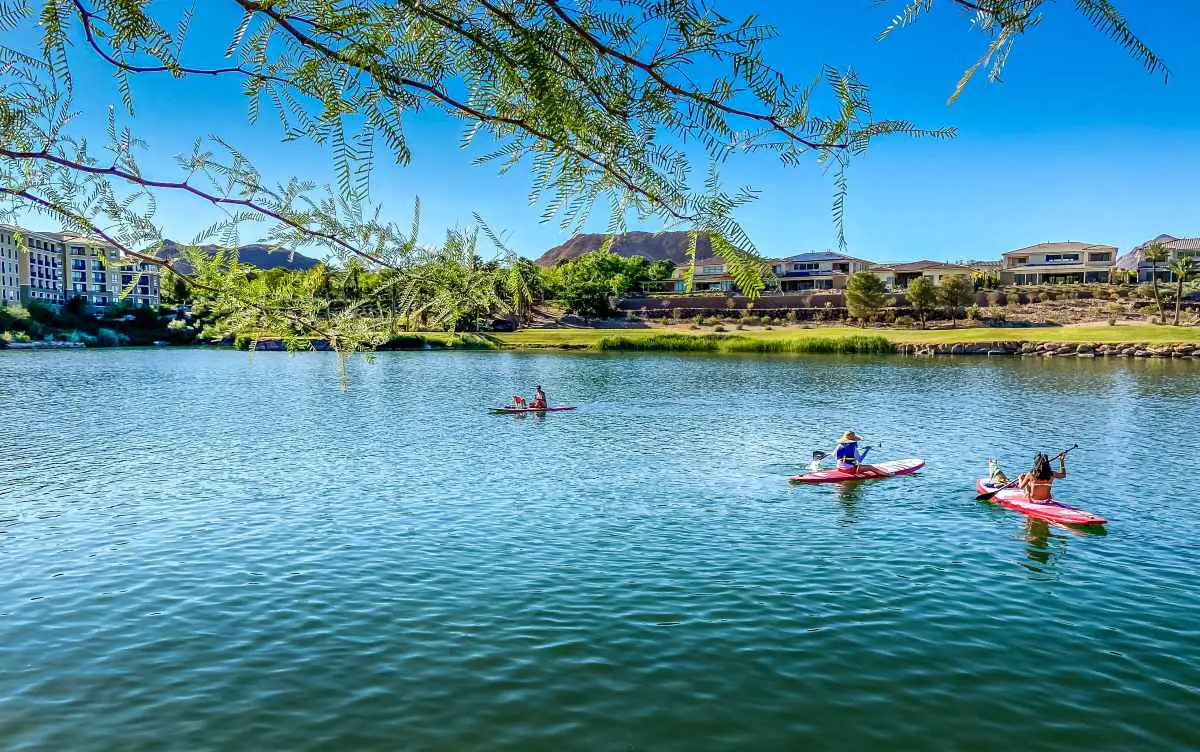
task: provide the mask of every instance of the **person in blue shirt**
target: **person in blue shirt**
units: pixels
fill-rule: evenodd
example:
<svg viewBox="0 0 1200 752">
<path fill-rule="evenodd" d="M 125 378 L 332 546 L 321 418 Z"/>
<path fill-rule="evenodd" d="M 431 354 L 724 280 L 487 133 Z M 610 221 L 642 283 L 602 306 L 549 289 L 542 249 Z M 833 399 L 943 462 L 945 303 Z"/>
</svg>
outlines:
<svg viewBox="0 0 1200 752">
<path fill-rule="evenodd" d="M 858 443 L 862 439 L 852 431 L 846 431 L 837 444 L 834 455 L 837 463 L 837 470 L 853 472 L 857 475 L 889 476 L 893 474 L 876 466 L 860 464 L 866 453 L 866 450 L 859 452 Z"/>
</svg>

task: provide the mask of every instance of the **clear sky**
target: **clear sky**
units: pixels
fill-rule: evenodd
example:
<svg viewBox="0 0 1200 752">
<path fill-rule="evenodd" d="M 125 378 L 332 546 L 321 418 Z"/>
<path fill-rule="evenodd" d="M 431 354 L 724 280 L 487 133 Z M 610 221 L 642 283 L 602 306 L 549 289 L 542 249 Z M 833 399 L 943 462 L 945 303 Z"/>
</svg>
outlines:
<svg viewBox="0 0 1200 752">
<path fill-rule="evenodd" d="M 1200 23 L 1200 5 L 1191 0 L 1118 1 L 1138 33 L 1165 59 L 1173 74 L 1166 85 L 1076 15 L 1070 1 L 1050 5 L 1043 25 L 1019 42 L 999 86 L 979 76 L 952 107 L 945 102 L 959 76 L 981 54 L 986 41 L 944 0 L 944 10 L 880 43 L 875 39 L 902 1 L 881 8 L 872 0 L 712 0 L 729 14 L 757 13 L 781 31 L 769 58 L 796 81 L 810 80 L 824 63 L 853 66 L 872 88 L 876 116 L 906 118 L 924 126 L 957 126 L 961 135 L 951 142 L 884 139 L 851 170 L 847 220 L 848 252 L 874 260 L 994 258 L 1006 250 L 1048 240 L 1082 240 L 1128 248 L 1160 233 L 1200 236 L 1200 50 L 1193 31 Z M 505 176 L 470 163 L 479 152 L 459 149 L 460 125 L 432 114 L 408 119 L 415 159 L 402 169 L 380 154 L 372 192 L 387 215 L 407 225 L 415 195 L 423 204 L 422 240 L 435 243 L 449 226 L 468 224 L 474 211 L 509 236 L 511 247 L 532 258 L 568 238 L 555 224 L 539 224 L 540 208 L 527 205 L 529 179 L 518 171 Z M 256 127 L 246 125 L 246 104 L 234 79 L 173 81 L 159 74 L 135 79 L 136 133 L 151 145 L 142 161 L 146 175 L 177 176 L 172 155 L 187 151 L 194 135 L 216 133 L 242 147 L 269 179 L 284 180 L 292 174 L 330 183 L 329 156 L 308 144 L 280 143 L 278 123 L 267 115 Z M 761 199 L 738 215 L 763 254 L 775 256 L 835 246 L 829 177 L 812 164 L 789 168 L 756 158 L 731 162 L 724 170 L 727 186 L 749 184 L 761 190 Z M 81 131 L 98 137 L 105 105 L 119 100 L 108 69 L 98 62 L 77 67 Z M 170 237 L 186 240 L 217 217 L 216 211 L 164 194 L 157 219 Z M 212 36 L 222 48 L 240 15 L 232 1 L 228 15 L 217 12 L 226 0 L 206 0 L 190 44 Z M 606 212 L 600 211 L 592 229 L 603 231 Z M 630 229 L 660 230 L 661 224 Z"/>
</svg>

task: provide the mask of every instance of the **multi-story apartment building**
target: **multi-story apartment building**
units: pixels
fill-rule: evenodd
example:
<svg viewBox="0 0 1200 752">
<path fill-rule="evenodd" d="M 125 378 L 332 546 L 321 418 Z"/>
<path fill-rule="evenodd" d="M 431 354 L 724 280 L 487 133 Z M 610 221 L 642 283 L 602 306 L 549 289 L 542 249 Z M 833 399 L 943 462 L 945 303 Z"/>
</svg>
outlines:
<svg viewBox="0 0 1200 752">
<path fill-rule="evenodd" d="M 23 245 L 19 250 L 20 300 L 25 304 L 36 302 L 54 305 L 62 305 L 66 300 L 63 284 L 64 260 L 63 246 L 59 239 L 50 234 L 11 228 L 22 235 Z"/>
<path fill-rule="evenodd" d="M 160 301 L 158 267 L 152 264 L 122 260 L 120 252 L 115 248 L 73 235 L 61 235 L 61 239 L 65 245 L 69 277 L 65 281 L 67 298 L 80 297 L 100 309 L 123 300 L 137 307 L 158 306 Z"/>
<path fill-rule="evenodd" d="M 21 252 L 17 242 L 9 228 L 0 226 L 0 305 L 18 304 L 21 299 L 20 273 L 21 265 Z"/>
<path fill-rule="evenodd" d="M 102 308 L 123 299 L 135 306 L 158 306 L 160 301 L 158 268 L 152 264 L 123 260 L 117 249 L 73 234 L 24 230 L 15 226 L 0 225 L 0 302 L 11 303 L 39 302 L 58 306 L 76 296 L 95 306 Z M 18 242 L 17 235 L 21 236 L 23 243 Z"/>
<path fill-rule="evenodd" d="M 1108 282 L 1115 263 L 1117 250 L 1115 246 L 1068 241 L 1042 243 L 1002 254 L 1001 281 L 1006 284 L 1027 285 Z"/>
</svg>

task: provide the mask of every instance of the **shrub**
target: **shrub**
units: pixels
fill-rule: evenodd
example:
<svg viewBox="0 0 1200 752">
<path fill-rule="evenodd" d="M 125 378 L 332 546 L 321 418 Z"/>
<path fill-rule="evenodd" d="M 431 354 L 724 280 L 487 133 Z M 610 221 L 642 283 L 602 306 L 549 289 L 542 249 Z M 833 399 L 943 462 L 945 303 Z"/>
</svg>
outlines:
<svg viewBox="0 0 1200 752">
<path fill-rule="evenodd" d="M 1037 294 L 1037 300 L 1041 302 L 1046 302 L 1051 300 L 1052 298 L 1051 294 L 1047 291 L 1042 291 Z"/>
<path fill-rule="evenodd" d="M 793 324 L 797 323 L 798 319 L 797 314 L 795 310 L 788 310 L 786 315 L 786 319 L 789 324 Z"/>
<path fill-rule="evenodd" d="M 56 320 L 57 316 L 52 307 L 39 301 L 31 301 L 27 307 L 26 307 L 30 318 L 34 321 L 44 324 L 53 324 Z"/>
<path fill-rule="evenodd" d="M 736 327 L 737 330 L 745 330 L 746 328 L 745 324 L 741 323 L 738 323 Z"/>
<path fill-rule="evenodd" d="M 0 334 L 0 339 L 9 343 L 13 342 L 26 343 L 31 342 L 32 338 L 27 333 L 20 331 L 6 331 Z"/>
<path fill-rule="evenodd" d="M 981 316 L 981 309 L 977 304 L 973 304 L 966 309 L 966 315 L 969 320 L 978 321 Z"/>
<path fill-rule="evenodd" d="M 683 314 L 681 308 L 673 308 L 672 311 L 672 316 L 673 320 L 678 321 L 683 320 Z"/>
<path fill-rule="evenodd" d="M 1117 324 L 1117 318 L 1115 317 L 1110 316 L 1107 320 L 1108 325 L 1111 326 L 1116 326 Z"/>
<path fill-rule="evenodd" d="M 719 324 L 713 327 L 713 332 L 724 332 L 728 330 L 722 325 Z"/>
<path fill-rule="evenodd" d="M 96 333 L 96 345 L 103 347 L 113 347 L 123 345 L 128 343 L 129 339 L 126 335 L 107 328 L 99 328 Z"/>
<path fill-rule="evenodd" d="M 894 322 L 896 326 L 908 328 L 912 327 L 914 323 L 914 319 L 910 316 L 906 315 L 901 315 L 896 317 Z"/>
</svg>

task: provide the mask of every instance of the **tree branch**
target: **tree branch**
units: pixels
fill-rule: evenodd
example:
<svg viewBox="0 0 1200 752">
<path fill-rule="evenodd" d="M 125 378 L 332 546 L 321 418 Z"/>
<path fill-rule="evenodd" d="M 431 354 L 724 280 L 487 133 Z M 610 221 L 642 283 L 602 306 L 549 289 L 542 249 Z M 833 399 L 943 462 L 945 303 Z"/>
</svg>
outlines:
<svg viewBox="0 0 1200 752">
<path fill-rule="evenodd" d="M 789 139 L 812 149 L 820 150 L 829 149 L 846 149 L 850 145 L 843 143 L 824 143 L 812 140 L 795 132 L 781 123 L 777 115 L 758 113 L 735 108 L 698 91 L 685 89 L 672 83 L 661 74 L 653 63 L 646 63 L 609 45 L 588 31 L 565 11 L 557 0 L 543 0 L 553 12 L 580 37 L 604 55 L 612 57 L 644 72 L 665 89 L 675 95 L 686 98 L 727 114 L 766 123 Z"/>
<path fill-rule="evenodd" d="M 217 195 L 195 187 L 185 181 L 164 181 L 145 178 L 140 175 L 113 167 L 99 167 L 67 159 L 45 151 L 31 152 L 17 151 L 0 145 L 0 155 L 16 160 L 22 159 L 46 161 L 71 170 L 94 175 L 115 177 L 145 187 L 178 190 L 184 191 L 218 206 L 225 205 L 243 207 L 314 237 L 331 243 L 349 252 L 386 268 L 398 268 L 378 256 L 354 246 L 337 236 L 307 227 L 278 212 L 247 199 L 240 199 Z"/>
</svg>

